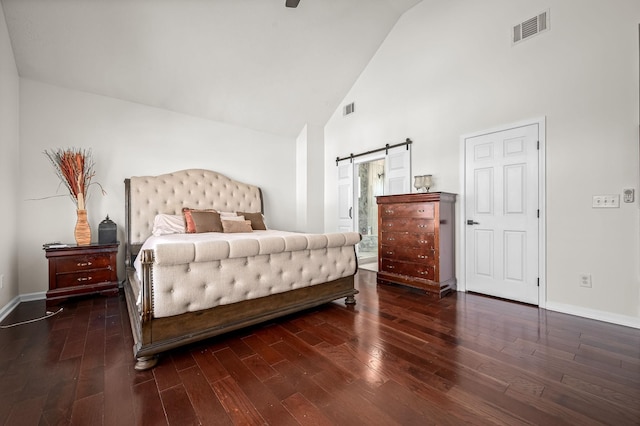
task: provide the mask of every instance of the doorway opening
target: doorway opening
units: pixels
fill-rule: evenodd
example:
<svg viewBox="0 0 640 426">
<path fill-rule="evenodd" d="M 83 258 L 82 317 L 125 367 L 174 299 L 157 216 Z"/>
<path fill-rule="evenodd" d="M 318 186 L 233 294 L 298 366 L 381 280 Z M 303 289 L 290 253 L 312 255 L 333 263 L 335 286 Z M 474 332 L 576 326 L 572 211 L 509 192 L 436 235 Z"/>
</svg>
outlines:
<svg viewBox="0 0 640 426">
<path fill-rule="evenodd" d="M 343 232 L 355 231 L 360 233 L 362 238 L 356 249 L 358 263 L 363 269 L 376 270 L 378 257 L 378 207 L 376 197 L 382 195 L 402 194 L 411 192 L 411 140 L 406 138 L 406 142 L 392 146 L 388 145 L 382 148 L 364 153 L 336 159 L 338 192 L 338 231 Z"/>
<path fill-rule="evenodd" d="M 362 235 L 362 239 L 358 246 L 358 262 L 362 264 L 377 262 L 378 250 L 378 207 L 376 201 L 376 196 L 384 195 L 385 159 L 382 159 L 370 161 L 357 164 L 357 204 L 356 215 L 357 231 Z"/>
</svg>

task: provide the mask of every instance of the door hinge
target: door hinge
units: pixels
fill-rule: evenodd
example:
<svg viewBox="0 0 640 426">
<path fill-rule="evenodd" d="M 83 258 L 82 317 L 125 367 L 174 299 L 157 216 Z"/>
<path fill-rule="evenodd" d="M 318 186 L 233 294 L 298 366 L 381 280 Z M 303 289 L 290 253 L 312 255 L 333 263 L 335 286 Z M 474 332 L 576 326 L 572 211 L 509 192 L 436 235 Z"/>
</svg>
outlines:
<svg viewBox="0 0 640 426">
<path fill-rule="evenodd" d="M 539 288 L 540 284 L 540 279 L 538 276 L 537 281 L 537 285 Z"/>
<path fill-rule="evenodd" d="M 538 208 L 537 213 L 537 218 L 541 217 L 540 216 L 540 211 Z"/>
<path fill-rule="evenodd" d="M 537 141 L 537 150 L 541 149 L 540 148 L 540 141 Z"/>
</svg>

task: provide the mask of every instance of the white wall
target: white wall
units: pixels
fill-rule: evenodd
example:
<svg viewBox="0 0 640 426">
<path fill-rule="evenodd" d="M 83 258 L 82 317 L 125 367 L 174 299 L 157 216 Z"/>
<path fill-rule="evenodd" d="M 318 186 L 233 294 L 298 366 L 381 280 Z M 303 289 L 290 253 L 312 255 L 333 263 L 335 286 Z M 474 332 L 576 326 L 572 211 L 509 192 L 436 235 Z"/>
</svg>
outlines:
<svg viewBox="0 0 640 426">
<path fill-rule="evenodd" d="M 319 233 L 323 232 L 324 226 L 324 171 L 323 164 L 324 142 L 324 132 L 322 127 L 316 125 L 306 124 L 296 139 L 296 205 L 297 209 L 296 226 L 296 231 Z"/>
<path fill-rule="evenodd" d="M 640 2 L 636 0 L 527 0 L 491 0 L 480 2 L 469 0 L 423 0 L 399 21 L 343 102 L 356 102 L 356 113 L 344 118 L 338 108 L 325 128 L 325 230 L 337 229 L 335 157 L 360 152 L 412 138 L 413 144 L 413 174 L 434 174 L 435 191 L 460 192 L 460 136 L 509 123 L 546 116 L 547 214 L 547 307 L 640 326 L 640 222 L 638 204 L 622 204 L 620 209 L 595 210 L 590 207 L 593 194 L 621 194 L 623 187 L 638 187 L 639 45 Z M 512 48 L 510 41 L 511 26 L 550 8 L 551 30 Z M 592 273 L 593 288 L 585 289 L 578 286 L 579 273 Z M 458 277 L 462 274 L 457 261 Z"/>
<path fill-rule="evenodd" d="M 47 290 L 47 264 L 42 248 L 43 243 L 51 241 L 73 242 L 73 231 L 76 217 L 74 203 L 67 196 L 35 201 L 30 200 L 65 193 L 43 153 L 45 149 L 72 147 L 91 148 L 95 159 L 96 181 L 101 183 L 108 195 L 102 196 L 95 186 L 92 190 L 87 209 L 94 239 L 97 239 L 98 223 L 108 215 L 119 226 L 119 240 L 124 242 L 124 178 L 136 175 L 155 175 L 188 168 L 203 168 L 217 171 L 231 178 L 260 186 L 263 192 L 267 223 L 271 227 L 287 230 L 293 228 L 290 218 L 295 216 L 295 140 L 267 134 L 132 103 L 49 85 L 25 79 L 20 79 L 20 199 L 18 203 L 20 237 L 18 241 L 20 294 Z M 122 245 L 119 253 L 120 279 L 124 279 Z"/>
<path fill-rule="evenodd" d="M 0 275 L 4 275 L 4 288 L 0 289 L 0 318 L 2 314 L 2 308 L 18 296 L 18 261 L 16 249 L 19 241 L 17 231 L 18 227 L 16 203 L 18 198 L 19 180 L 17 164 L 19 152 L 19 79 L 7 29 L 2 5 L 0 3 L 0 198 L 4 201 L 0 213 Z"/>
</svg>

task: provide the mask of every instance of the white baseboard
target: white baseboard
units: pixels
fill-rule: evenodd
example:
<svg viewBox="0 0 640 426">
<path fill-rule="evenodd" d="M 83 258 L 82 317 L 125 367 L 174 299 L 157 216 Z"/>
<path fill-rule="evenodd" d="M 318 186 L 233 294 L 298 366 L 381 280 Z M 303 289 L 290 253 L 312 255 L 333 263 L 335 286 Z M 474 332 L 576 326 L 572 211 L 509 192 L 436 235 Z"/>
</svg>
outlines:
<svg viewBox="0 0 640 426">
<path fill-rule="evenodd" d="M 634 317 L 597 310 L 561 303 L 547 301 L 545 309 L 549 310 L 587 318 L 615 324 L 635 328 L 640 329 L 640 317 Z"/>
<path fill-rule="evenodd" d="M 44 300 L 46 297 L 46 291 L 42 292 L 40 292 L 25 294 L 20 295 L 20 300 L 21 302 L 25 302 L 39 300 Z"/>
<path fill-rule="evenodd" d="M 31 293 L 27 294 L 19 295 L 15 297 L 8 303 L 4 307 L 0 308 L 0 322 L 4 320 L 21 302 L 25 302 L 38 300 L 42 300 L 46 298 L 46 292 L 39 292 L 35 293 Z"/>
<path fill-rule="evenodd" d="M 8 303 L 3 307 L 0 310 L 0 322 L 4 320 L 13 310 L 16 306 L 17 307 L 21 300 L 20 301 L 20 296 L 16 296 Z"/>
</svg>

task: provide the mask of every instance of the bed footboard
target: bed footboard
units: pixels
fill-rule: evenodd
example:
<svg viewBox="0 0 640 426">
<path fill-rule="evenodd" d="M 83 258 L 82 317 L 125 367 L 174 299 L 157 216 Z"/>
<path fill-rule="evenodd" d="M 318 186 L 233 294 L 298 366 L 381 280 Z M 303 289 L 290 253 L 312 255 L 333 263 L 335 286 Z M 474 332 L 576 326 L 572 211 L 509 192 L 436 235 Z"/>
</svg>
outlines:
<svg viewBox="0 0 640 426">
<path fill-rule="evenodd" d="M 134 338 L 134 356 L 137 361 L 135 370 L 145 370 L 151 368 L 157 363 L 157 354 L 187 344 L 260 323 L 327 303 L 343 297 L 347 305 L 355 304 L 355 296 L 358 292 L 354 287 L 354 275 L 340 279 L 269 296 L 225 305 L 221 305 L 202 311 L 186 313 L 170 317 L 154 318 L 151 313 L 146 320 L 137 307 L 135 294 L 129 281 L 125 284 L 125 292 Z"/>
</svg>

